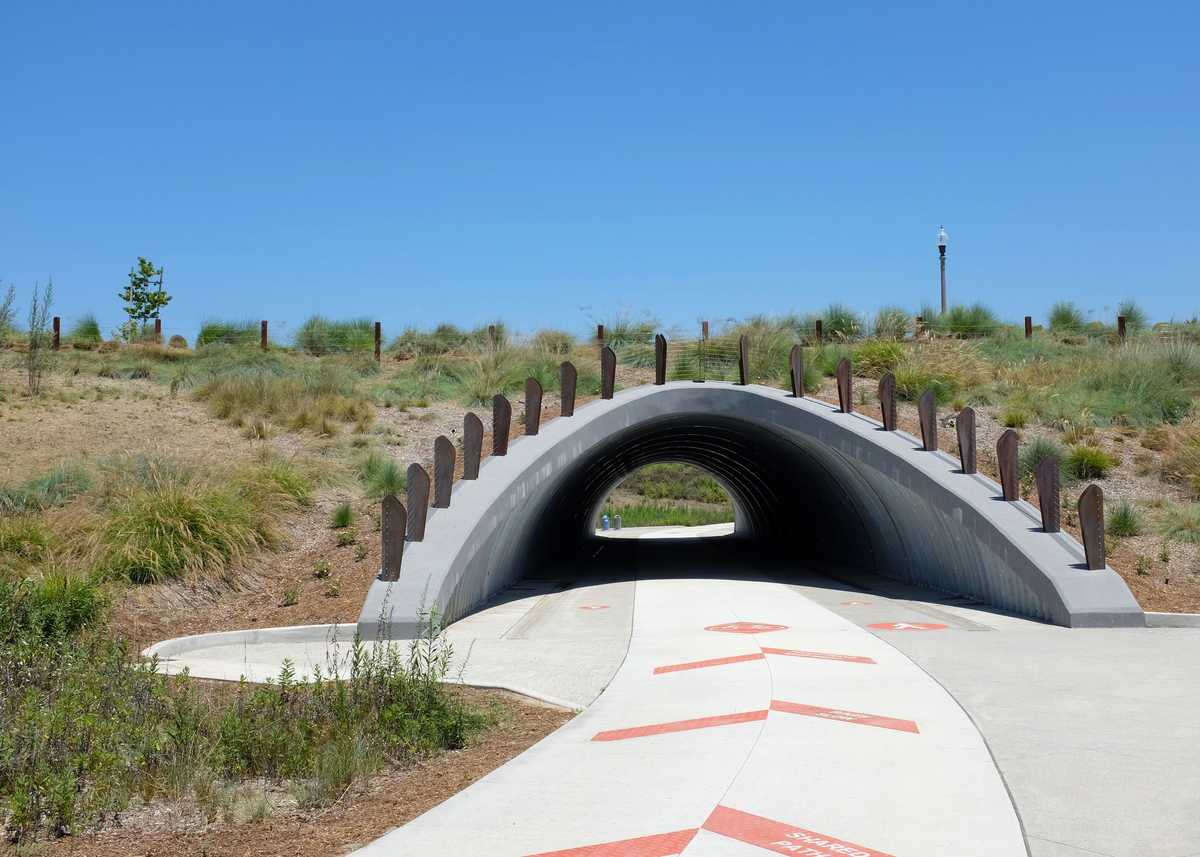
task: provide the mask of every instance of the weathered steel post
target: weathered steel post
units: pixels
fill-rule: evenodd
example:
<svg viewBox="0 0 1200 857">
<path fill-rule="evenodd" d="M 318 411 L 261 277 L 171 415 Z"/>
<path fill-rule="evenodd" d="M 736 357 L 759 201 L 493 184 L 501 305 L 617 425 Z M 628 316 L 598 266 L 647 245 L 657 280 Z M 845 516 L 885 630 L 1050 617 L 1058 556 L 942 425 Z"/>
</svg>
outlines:
<svg viewBox="0 0 1200 857">
<path fill-rule="evenodd" d="M 611 347 L 604 346 L 601 351 L 601 395 L 603 399 L 613 399 L 615 384 L 616 354 Z"/>
<path fill-rule="evenodd" d="M 655 335 L 655 385 L 665 385 L 666 381 L 667 355 L 667 342 L 665 336 L 660 333 Z"/>
<path fill-rule="evenodd" d="M 939 447 L 937 413 L 937 400 L 933 389 L 926 389 L 922 394 L 918 402 L 918 411 L 923 449 L 927 451 L 937 451 Z"/>
<path fill-rule="evenodd" d="M 419 463 L 411 463 L 407 471 L 407 540 L 417 542 L 422 541 L 424 537 L 429 504 L 430 484 L 430 478 L 426 470 Z"/>
<path fill-rule="evenodd" d="M 977 474 L 976 427 L 976 414 L 973 408 L 965 407 L 956 415 L 956 432 L 958 441 L 960 462 L 964 474 Z"/>
<path fill-rule="evenodd" d="M 895 375 L 889 371 L 880 379 L 878 387 L 878 394 L 881 410 L 881 418 L 885 431 L 895 431 L 897 426 L 897 406 L 895 398 Z"/>
<path fill-rule="evenodd" d="M 474 480 L 478 478 L 482 454 L 482 446 L 484 430 L 482 422 L 478 416 L 472 412 L 468 412 L 464 417 L 463 452 L 463 462 L 464 466 L 463 475 L 463 480 Z"/>
<path fill-rule="evenodd" d="M 1061 508 L 1061 477 L 1060 464 L 1056 456 L 1047 456 L 1036 466 L 1035 475 L 1043 530 L 1048 533 L 1056 533 L 1060 531 Z"/>
<path fill-rule="evenodd" d="M 448 508 L 451 503 L 452 485 L 456 454 L 453 443 L 445 435 L 440 435 L 435 439 L 434 448 L 434 493 L 433 508 Z"/>
<path fill-rule="evenodd" d="M 407 524 L 407 515 L 404 507 L 395 495 L 389 494 L 383 498 L 381 517 L 381 551 L 382 555 L 380 581 L 391 582 L 397 581 L 400 575 Z"/>
<path fill-rule="evenodd" d="M 560 379 L 561 415 L 565 417 L 573 416 L 576 396 L 577 378 L 577 371 L 572 362 L 564 361 L 560 366 Z"/>
<path fill-rule="evenodd" d="M 848 358 L 843 357 L 839 362 L 836 368 L 836 380 L 840 411 L 844 413 L 853 413 L 851 362 Z"/>
<path fill-rule="evenodd" d="M 1020 495 L 1018 469 L 1018 454 L 1019 442 L 1017 433 L 1012 429 L 1007 429 L 999 438 L 997 442 L 997 460 L 1003 495 L 1003 499 L 1007 501 L 1017 501 Z"/>
<path fill-rule="evenodd" d="M 792 394 L 796 399 L 805 397 L 803 345 L 797 343 L 792 346 L 789 356 L 789 360 Z"/>
<path fill-rule="evenodd" d="M 1106 567 L 1104 502 L 1102 489 L 1097 484 L 1091 484 L 1081 493 L 1077 508 L 1088 570 L 1100 570 Z"/>
<path fill-rule="evenodd" d="M 512 413 L 511 404 L 506 397 L 498 393 L 493 399 L 493 455 L 502 456 L 507 454 L 511 425 L 511 417 Z"/>
<path fill-rule="evenodd" d="M 537 435 L 539 431 L 543 396 L 543 389 L 541 384 L 536 378 L 528 377 L 525 384 L 525 435 Z"/>
</svg>

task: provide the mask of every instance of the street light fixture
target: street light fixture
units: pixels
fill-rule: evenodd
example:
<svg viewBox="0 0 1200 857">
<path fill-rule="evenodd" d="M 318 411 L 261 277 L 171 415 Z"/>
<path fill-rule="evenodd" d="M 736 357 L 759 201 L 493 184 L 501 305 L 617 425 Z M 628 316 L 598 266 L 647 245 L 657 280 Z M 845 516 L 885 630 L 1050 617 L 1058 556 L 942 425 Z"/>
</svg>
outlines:
<svg viewBox="0 0 1200 857">
<path fill-rule="evenodd" d="M 939 226 L 939 230 L 937 238 L 939 255 L 940 269 L 940 295 L 941 299 L 940 303 L 942 315 L 946 313 L 947 309 L 946 270 L 946 252 L 948 236 L 943 226 Z"/>
</svg>

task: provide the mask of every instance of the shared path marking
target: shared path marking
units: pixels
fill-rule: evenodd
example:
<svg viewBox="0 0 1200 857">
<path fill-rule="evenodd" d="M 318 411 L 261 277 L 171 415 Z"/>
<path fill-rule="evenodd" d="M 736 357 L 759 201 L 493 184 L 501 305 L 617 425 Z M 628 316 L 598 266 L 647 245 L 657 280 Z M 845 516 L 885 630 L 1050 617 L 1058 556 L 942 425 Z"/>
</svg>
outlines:
<svg viewBox="0 0 1200 857">
<path fill-rule="evenodd" d="M 868 627 L 879 630 L 904 631 L 934 631 L 945 630 L 949 627 L 945 624 L 935 623 L 888 622 L 870 624 Z"/>
<path fill-rule="evenodd" d="M 1015 812 L 987 748 L 967 715 L 942 687 L 882 638 L 817 604 L 787 584 L 756 580 L 664 578 L 636 579 L 631 635 L 624 662 L 592 706 L 552 735 L 443 803 L 363 849 L 356 857 L 676 857 L 750 857 L 754 852 L 812 857 L 1023 857 L 1027 854 Z M 562 627 L 574 635 L 587 633 L 584 628 L 568 622 Z"/>
</svg>

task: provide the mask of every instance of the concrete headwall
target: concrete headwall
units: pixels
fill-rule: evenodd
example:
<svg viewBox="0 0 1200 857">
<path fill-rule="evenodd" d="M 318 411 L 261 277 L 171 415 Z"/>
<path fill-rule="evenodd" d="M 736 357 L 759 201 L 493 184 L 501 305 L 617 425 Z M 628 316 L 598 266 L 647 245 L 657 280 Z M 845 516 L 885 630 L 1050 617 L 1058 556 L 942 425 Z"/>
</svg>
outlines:
<svg viewBox="0 0 1200 857">
<path fill-rule="evenodd" d="M 759 386 L 680 382 L 632 389 L 578 408 L 574 417 L 553 419 L 535 436 L 517 439 L 506 456 L 486 458 L 478 480 L 455 483 L 450 508 L 431 511 L 424 541 L 407 544 L 399 582 L 373 583 L 358 623 L 365 636 L 376 636 L 384 623 L 392 637 L 412 636 L 422 612 L 435 606 L 448 622 L 477 610 L 492 595 L 533 570 L 549 556 L 561 553 L 590 539 L 594 508 L 625 474 L 653 460 L 689 461 L 708 469 L 729 489 L 738 512 L 737 532 L 776 543 L 799 563 L 818 558 L 858 566 L 901 581 L 970 596 L 1013 613 L 1068 626 L 1141 626 L 1145 617 L 1123 581 L 1113 570 L 1087 571 L 1081 547 L 1069 535 L 1041 533 L 1038 512 L 1027 503 L 1001 501 L 999 486 L 983 476 L 962 474 L 955 457 L 920 450 L 920 443 L 903 432 L 884 432 L 878 422 L 858 414 L 842 414 L 826 403 Z"/>
</svg>

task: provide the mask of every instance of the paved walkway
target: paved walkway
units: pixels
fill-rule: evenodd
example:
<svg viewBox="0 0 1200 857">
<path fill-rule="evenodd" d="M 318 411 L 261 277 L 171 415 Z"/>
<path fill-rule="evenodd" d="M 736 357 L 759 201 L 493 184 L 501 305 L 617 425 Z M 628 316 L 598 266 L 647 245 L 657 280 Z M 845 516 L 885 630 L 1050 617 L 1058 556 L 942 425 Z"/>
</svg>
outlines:
<svg viewBox="0 0 1200 857">
<path fill-rule="evenodd" d="M 1200 629 L 1069 630 L 1013 618 L 963 601 L 848 572 L 779 581 L 768 576 L 734 578 L 693 564 L 671 576 L 657 554 L 626 567 L 627 579 L 524 581 L 493 607 L 451 626 L 458 670 L 466 682 L 510 687 L 587 710 L 535 747 L 435 809 L 356 853 L 361 857 L 433 855 L 552 855 L 576 857 L 667 857 L 671 855 L 979 855 L 1200 857 Z M 220 678 L 273 676 L 285 656 L 301 668 L 345 655 L 345 643 L 327 644 L 338 629 L 316 628 L 167 644 L 167 667 Z"/>
</svg>

